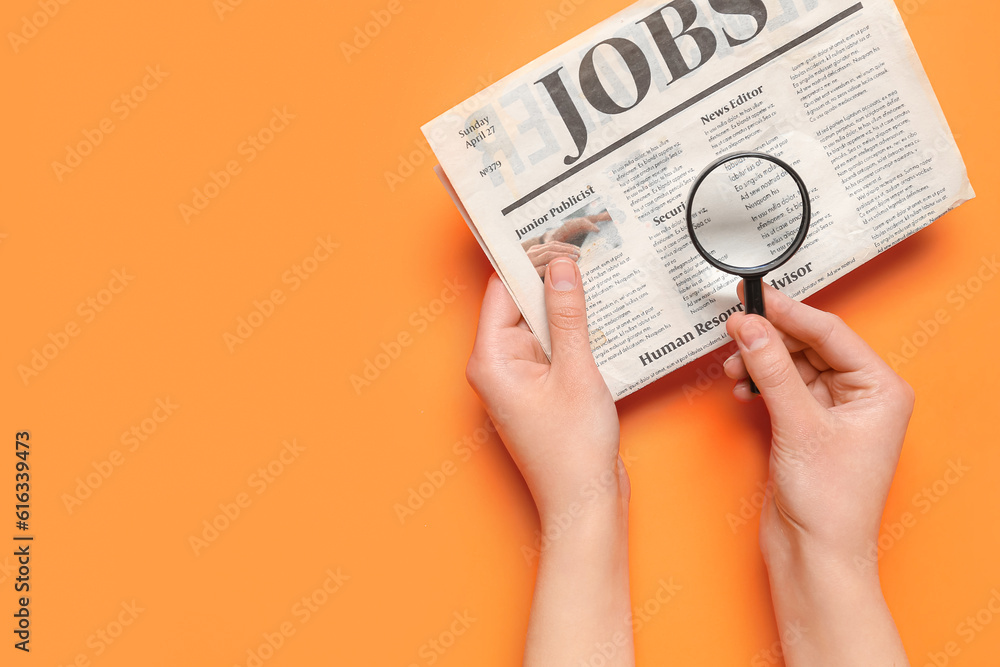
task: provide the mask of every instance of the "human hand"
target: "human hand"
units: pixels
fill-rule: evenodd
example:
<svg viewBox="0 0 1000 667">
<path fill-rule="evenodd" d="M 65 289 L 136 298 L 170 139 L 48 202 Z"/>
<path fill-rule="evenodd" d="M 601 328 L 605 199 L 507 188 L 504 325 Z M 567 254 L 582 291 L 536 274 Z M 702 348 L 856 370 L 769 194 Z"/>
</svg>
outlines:
<svg viewBox="0 0 1000 667">
<path fill-rule="evenodd" d="M 549 242 L 534 245 L 525 252 L 541 278 L 545 275 L 547 265 L 557 258 L 564 257 L 576 262 L 580 256 L 580 248 L 574 245 L 560 242 Z"/>
<path fill-rule="evenodd" d="M 559 227 L 554 229 L 542 237 L 544 242 L 554 241 L 559 242 L 565 242 L 584 233 L 601 231 L 596 222 L 604 219 L 611 219 L 605 212 L 606 218 L 599 216 L 589 216 L 570 219 L 566 221 Z"/>
<path fill-rule="evenodd" d="M 548 264 L 544 287 L 552 349 L 551 364 L 498 277 L 492 276 L 485 293 L 476 340 L 466 371 L 469 382 L 481 398 L 527 484 L 538 508 L 543 539 L 538 551 L 538 569 L 522 664 L 526 667 L 589 664 L 598 655 L 607 667 L 635 667 L 628 574 L 627 521 L 630 486 L 624 464 L 619 455 L 619 425 L 614 401 L 597 367 L 590 348 L 581 275 L 575 261 L 560 257 Z"/>
<path fill-rule="evenodd" d="M 741 349 L 725 363 L 726 374 L 739 381 L 734 391 L 739 399 L 752 400 L 747 377 L 748 366 L 770 413 L 772 425 L 770 472 L 775 493 L 761 518 L 761 542 L 764 549 L 787 549 L 802 541 L 849 559 L 866 551 L 870 540 L 877 539 L 881 518 L 914 402 L 914 392 L 870 347 L 839 318 L 797 302 L 765 284 L 767 319 L 738 313 L 727 322 L 727 329 Z"/>
<path fill-rule="evenodd" d="M 740 400 L 752 400 L 747 375 L 753 376 L 770 414 L 772 434 L 766 502 L 760 517 L 760 544 L 769 571 L 778 621 L 803 622 L 814 631 L 810 638 L 794 646 L 783 646 L 787 665 L 907 664 L 899 638 L 879 588 L 877 565 L 865 556 L 878 538 L 881 518 L 914 403 L 914 391 L 840 318 L 797 302 L 765 284 L 766 319 L 740 313 L 727 320 L 727 329 L 740 348 L 725 364 L 726 374 L 739 381 L 734 391 Z"/>
<path fill-rule="evenodd" d="M 570 505 L 599 493 L 604 497 L 628 501 L 628 478 L 619 456 L 619 425 L 614 401 L 597 368 L 590 346 L 582 283 L 576 262 L 561 257 L 549 263 L 544 287 L 552 349 L 551 363 L 497 276 L 491 277 L 483 302 L 476 340 L 466 371 L 469 382 L 480 397 L 531 491 L 543 523 L 552 515 L 565 512 Z"/>
</svg>

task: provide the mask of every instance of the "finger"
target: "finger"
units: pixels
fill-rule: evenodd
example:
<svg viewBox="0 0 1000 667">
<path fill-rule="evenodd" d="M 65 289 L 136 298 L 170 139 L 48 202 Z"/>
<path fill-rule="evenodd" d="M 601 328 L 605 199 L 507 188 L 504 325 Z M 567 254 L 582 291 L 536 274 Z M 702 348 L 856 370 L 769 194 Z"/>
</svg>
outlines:
<svg viewBox="0 0 1000 667">
<path fill-rule="evenodd" d="M 808 386 L 814 382 L 821 373 L 809 360 L 804 352 L 792 354 L 792 359 L 798 372 L 804 383 Z"/>
<path fill-rule="evenodd" d="M 817 355 L 810 349 L 803 351 L 792 353 L 791 357 L 799 373 L 806 385 L 810 385 L 823 372 L 830 369 L 829 367 L 821 368 L 816 367 L 809 357 Z M 738 351 L 723 363 L 724 371 L 729 378 L 737 381 L 749 378 L 749 373 L 740 353 Z"/>
<path fill-rule="evenodd" d="M 782 331 L 779 326 L 778 331 L 782 339 L 791 353 L 797 352 L 806 348 L 809 346 L 795 338 L 795 337 L 783 331 Z M 744 285 L 742 279 L 737 286 L 737 291 L 739 299 L 745 306 Z"/>
<path fill-rule="evenodd" d="M 821 356 L 816 351 L 811 348 L 804 348 L 803 353 L 817 371 L 824 372 L 832 369 Z"/>
<path fill-rule="evenodd" d="M 554 241 L 544 245 L 547 250 L 560 251 L 566 253 L 579 253 L 580 249 L 578 246 L 564 242 Z"/>
<path fill-rule="evenodd" d="M 727 328 L 739 345 L 742 360 L 761 393 L 773 420 L 778 423 L 787 420 L 796 421 L 816 407 L 816 403 L 799 373 L 788 350 L 772 324 L 762 317 L 755 315 L 735 314 L 727 323 Z"/>
<path fill-rule="evenodd" d="M 844 372 L 856 371 L 881 360 L 862 338 L 852 330 L 837 316 L 811 307 L 794 300 L 764 283 L 764 295 L 768 319 L 778 328 L 809 346 L 833 369 Z"/>
<path fill-rule="evenodd" d="M 516 326 L 521 318 L 521 313 L 499 277 L 494 273 L 489 280 L 483 300 L 477 332 L 475 346 L 479 347 L 486 340 L 494 335 L 498 330 Z"/>
<path fill-rule="evenodd" d="M 559 252 L 565 254 L 580 253 L 580 248 L 574 245 L 556 241 L 551 242 L 534 246 L 527 252 L 530 256 L 535 257 L 550 252 Z"/>
<path fill-rule="evenodd" d="M 802 351 L 818 370 L 823 371 L 830 370 L 830 366 L 824 361 L 806 344 L 779 330 L 778 334 L 791 355 Z M 724 362 L 723 367 L 727 376 L 736 380 L 747 377 L 746 367 L 738 350 Z"/>
<path fill-rule="evenodd" d="M 600 229 L 590 217 L 583 217 L 570 220 L 566 224 L 573 232 L 575 234 L 586 232 L 596 232 Z"/>
<path fill-rule="evenodd" d="M 739 380 L 748 377 L 748 373 L 740 353 L 738 350 L 726 360 L 723 365 L 724 371 L 728 377 L 735 380 Z"/>
<path fill-rule="evenodd" d="M 749 379 L 745 378 L 738 381 L 734 387 L 733 392 L 735 398 L 741 402 L 748 403 L 755 401 L 758 397 L 758 395 L 753 393 L 750 388 L 750 383 Z"/>
<path fill-rule="evenodd" d="M 552 351 L 551 358 L 553 369 L 557 372 L 573 371 L 588 365 L 595 364 L 590 346 L 584 294 L 579 268 L 575 262 L 567 259 L 557 259 L 548 265 L 545 283 L 545 297 Z"/>
<path fill-rule="evenodd" d="M 551 252 L 545 252 L 539 255 L 538 256 L 538 260 L 545 264 L 549 263 L 561 257 L 570 259 L 575 262 L 579 256 L 579 252 L 559 252 L 553 251 Z"/>
</svg>

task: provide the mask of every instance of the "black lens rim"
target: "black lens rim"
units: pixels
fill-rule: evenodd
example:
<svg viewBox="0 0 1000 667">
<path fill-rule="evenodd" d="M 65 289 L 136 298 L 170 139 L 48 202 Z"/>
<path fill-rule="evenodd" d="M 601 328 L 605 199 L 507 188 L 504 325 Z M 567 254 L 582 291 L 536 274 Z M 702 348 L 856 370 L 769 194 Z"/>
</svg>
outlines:
<svg viewBox="0 0 1000 667">
<path fill-rule="evenodd" d="M 808 233 L 811 220 L 811 203 L 806 185 L 797 171 L 784 161 L 774 156 L 765 153 L 744 151 L 727 154 L 717 159 L 702 171 L 695 180 L 686 202 L 686 217 L 688 233 L 690 238 L 701 256 L 713 266 L 725 272 L 745 278 L 761 278 L 786 263 L 801 247 Z M 694 230 L 693 217 L 693 202 L 699 188 L 710 173 L 728 162 L 745 158 L 763 159 L 773 163 L 787 172 L 793 179 L 799 189 L 803 204 L 802 221 L 797 235 L 788 249 L 778 257 L 768 263 L 753 267 L 737 267 L 715 259 L 700 243 Z"/>
</svg>

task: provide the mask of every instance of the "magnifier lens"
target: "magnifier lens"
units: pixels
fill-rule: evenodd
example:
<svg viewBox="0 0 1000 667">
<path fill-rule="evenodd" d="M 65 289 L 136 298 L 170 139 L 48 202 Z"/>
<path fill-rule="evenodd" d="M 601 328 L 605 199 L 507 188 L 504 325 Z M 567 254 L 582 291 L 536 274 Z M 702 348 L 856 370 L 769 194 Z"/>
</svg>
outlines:
<svg viewBox="0 0 1000 667">
<path fill-rule="evenodd" d="M 731 267 L 734 273 L 751 273 L 753 269 L 773 263 L 794 244 L 804 220 L 803 195 L 796 180 L 781 165 L 766 159 L 755 157 L 740 157 L 720 164 L 706 175 L 693 197 L 691 208 L 694 235 L 704 251 L 714 259 Z"/>
<path fill-rule="evenodd" d="M 721 157 L 697 178 L 688 199 L 687 214 L 688 230 L 697 249 L 707 261 L 718 269 L 743 277 L 746 313 L 765 316 L 762 277 L 785 263 L 801 247 L 810 224 L 811 208 L 805 184 L 792 168 L 777 158 L 761 153 L 739 153 Z M 752 392 L 759 393 L 751 378 L 750 387 Z"/>
</svg>

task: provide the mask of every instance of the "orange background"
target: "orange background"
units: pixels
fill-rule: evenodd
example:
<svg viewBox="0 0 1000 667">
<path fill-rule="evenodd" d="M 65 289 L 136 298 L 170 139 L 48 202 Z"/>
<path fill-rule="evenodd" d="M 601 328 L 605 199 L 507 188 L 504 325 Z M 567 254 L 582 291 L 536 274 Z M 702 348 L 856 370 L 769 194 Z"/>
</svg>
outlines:
<svg viewBox="0 0 1000 667">
<path fill-rule="evenodd" d="M 418 127 L 481 88 L 625 6 L 626 2 L 506 2 L 500 8 L 439 0 L 399 0 L 387 26 L 349 60 L 341 48 L 388 2 L 240 2 L 222 14 L 212 0 L 157 3 L 91 1 L 66 3 L 24 43 L 0 46 L 5 119 L 0 250 L 3 326 L 0 438 L 0 554 L 0 664 L 255 665 L 307 665 L 512 665 L 520 661 L 535 568 L 521 555 L 539 527 L 530 496 L 497 437 L 484 437 L 485 414 L 462 376 L 489 267 L 435 176 Z M 960 309 L 951 291 L 969 282 L 998 246 L 997 4 L 992 1 L 910 0 L 899 5 L 965 158 L 978 198 L 810 300 L 841 315 L 886 357 L 921 345 L 899 370 L 918 391 L 918 404 L 885 515 L 887 530 L 909 511 L 916 517 L 881 557 L 884 590 L 915 666 L 957 640 L 953 665 L 994 665 L 1000 650 L 1000 617 L 965 641 L 956 626 L 984 607 L 999 584 L 995 336 L 1000 280 L 988 282 Z M 777 639 L 751 502 L 766 473 L 767 419 L 760 406 L 736 405 L 710 356 L 619 403 L 632 484 L 631 555 L 633 605 L 643 605 L 671 577 L 683 590 L 650 617 L 636 638 L 639 664 L 779 664 L 767 651 Z M 31 654 L 13 650 L 14 433 L 31 430 Z M 112 130 L 60 180 L 52 166 L 103 123 Z M 0 13 L 4 33 L 21 31 L 40 0 L 8 0 Z M 356 391 L 350 380 L 384 351 L 398 352 L 371 383 Z M 435 478 L 440 486 L 402 523 L 395 506 Z M 212 180 L 225 186 L 186 224 L 181 208 Z M 244 342 L 227 342 L 258 301 L 265 312 Z M 948 320 L 932 338 L 918 335 L 940 309 Z M 36 351 L 50 355 L 37 375 L 20 376 Z M 954 485 L 943 481 L 951 460 L 970 468 Z M 250 162 L 248 135 L 271 141 Z M 456 299 L 439 302 L 447 281 L 456 286 Z M 209 542 L 203 521 L 224 527 Z M 139 99 L 123 118 L 122 94 Z M 937 502 L 914 501 L 926 486 Z M 121 439 L 135 426 L 146 440 Z M 455 444 L 480 439 L 478 452 Z M 730 527 L 743 508 L 749 523 Z M 319 237 L 339 246 L 317 251 Z M 176 404 L 168 416 L 156 400 Z M 124 266 L 127 285 L 112 279 Z M 476 621 L 452 625 L 465 612 Z"/>
</svg>

